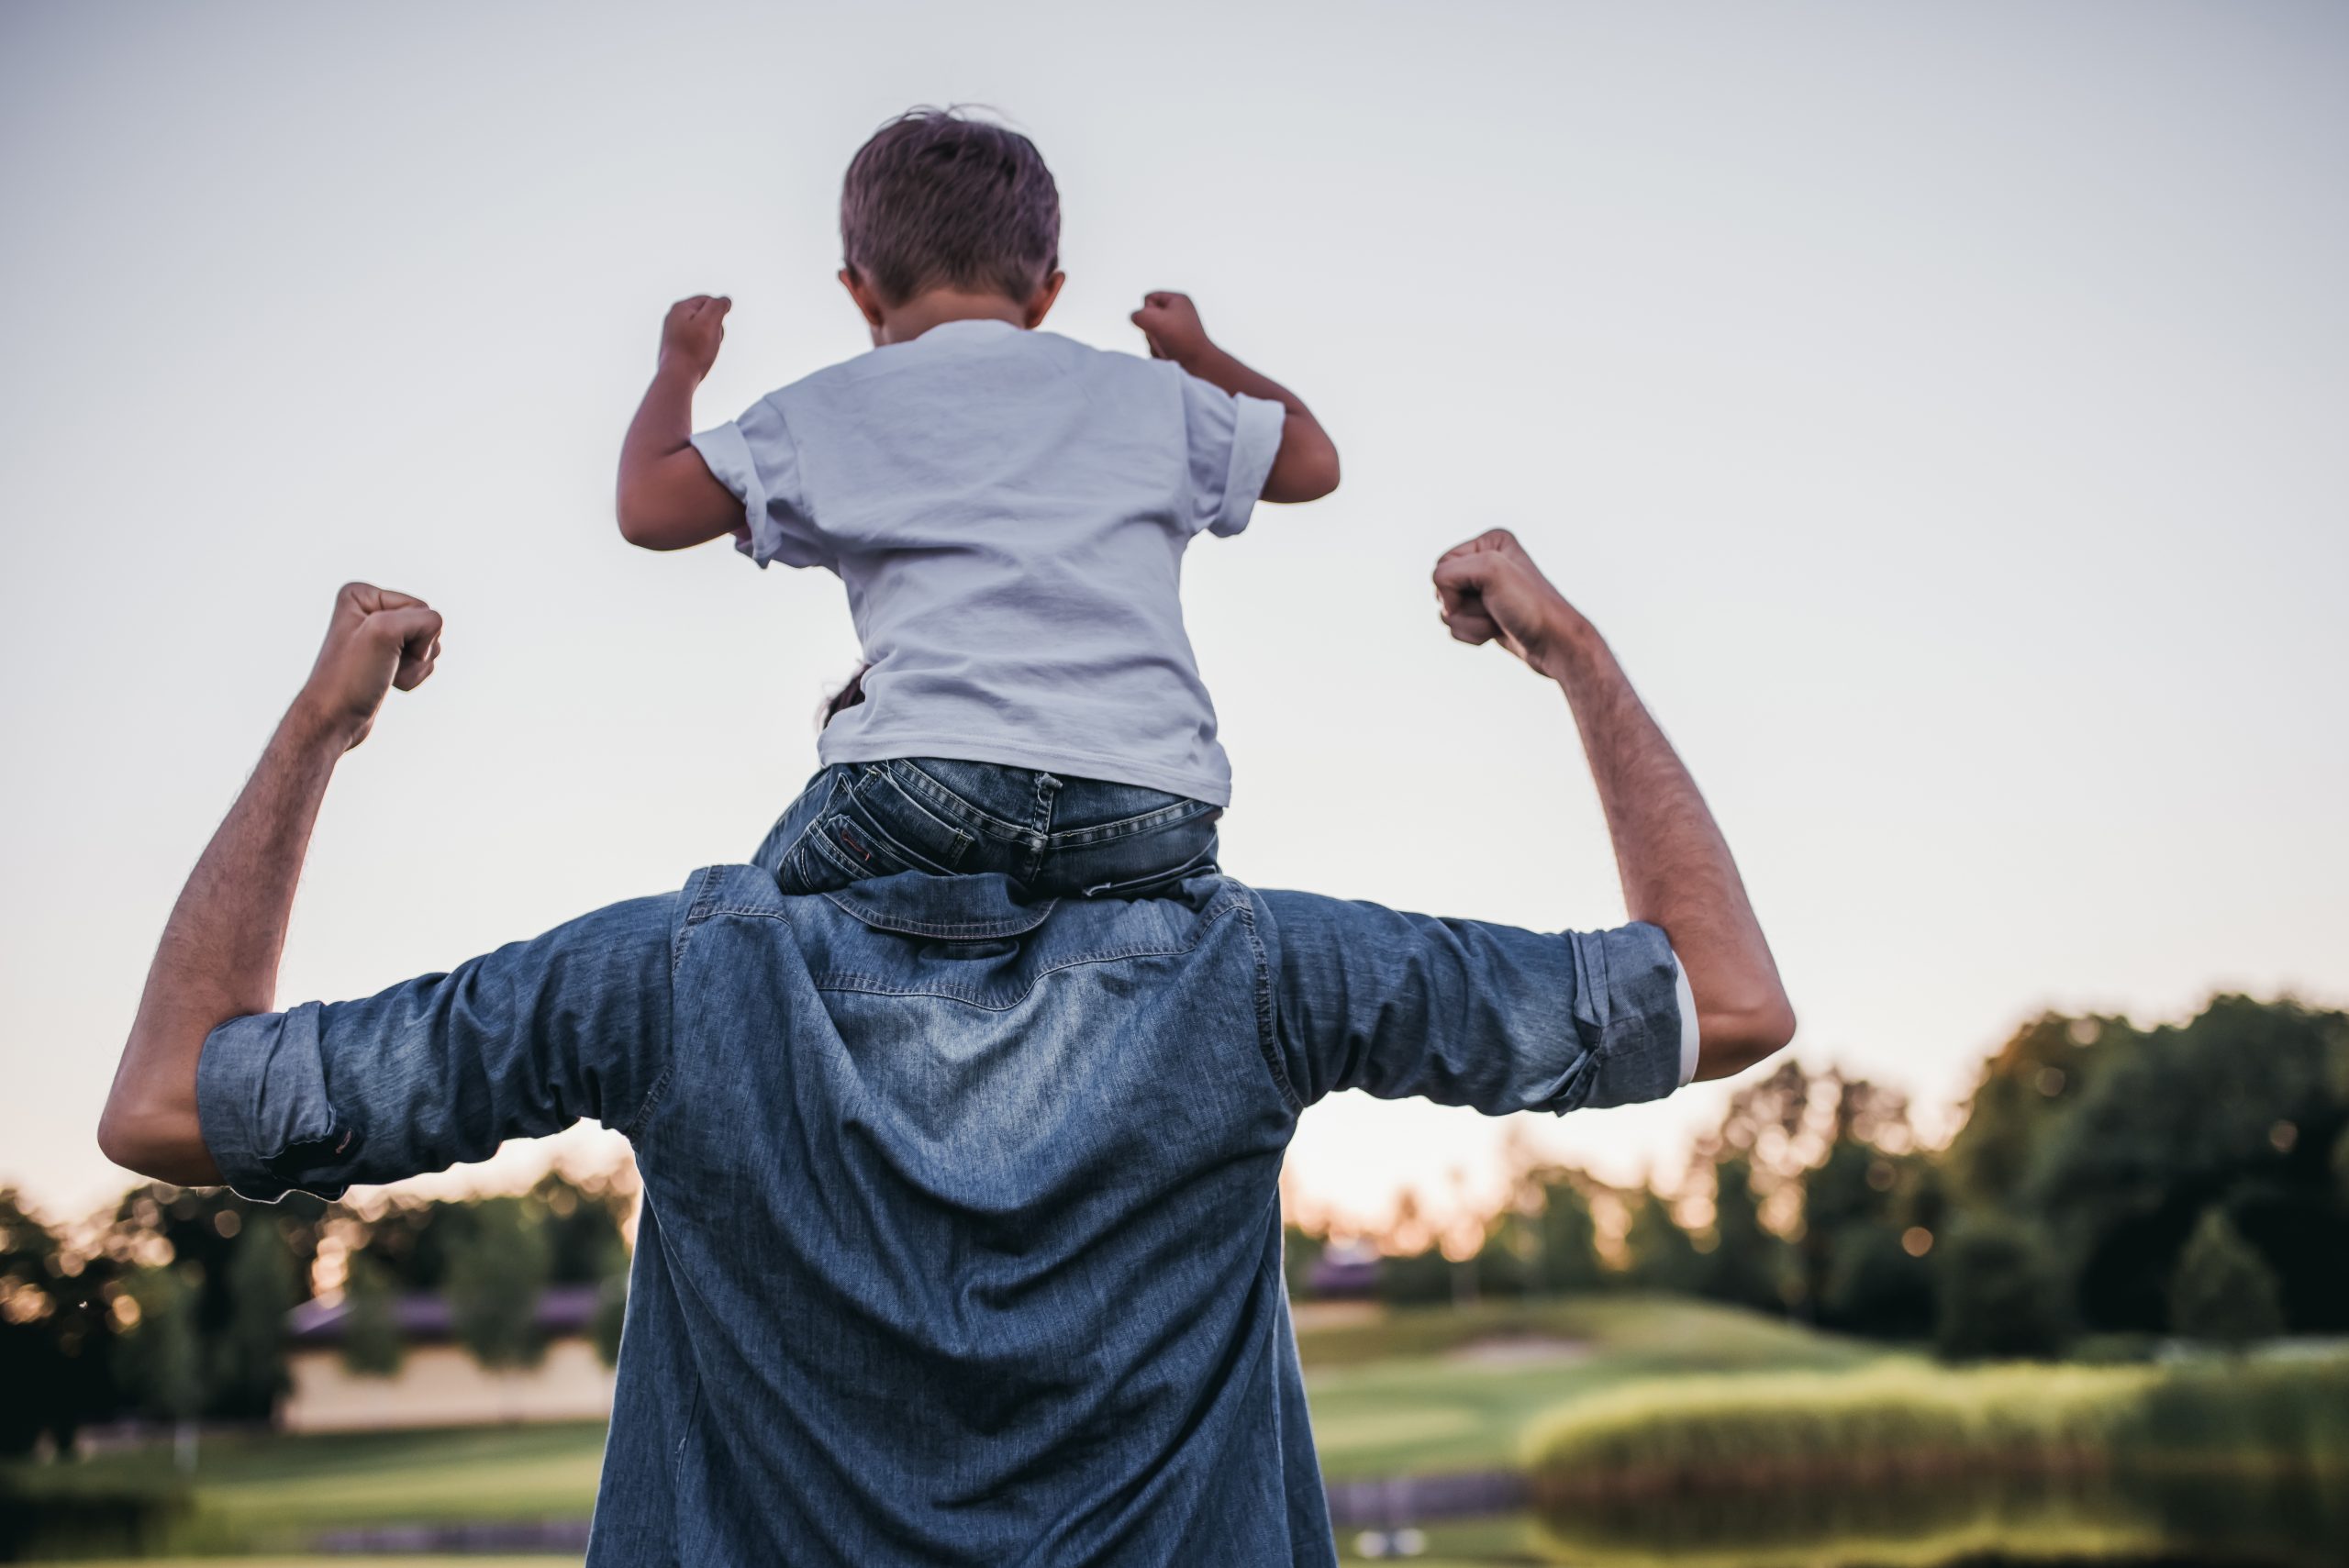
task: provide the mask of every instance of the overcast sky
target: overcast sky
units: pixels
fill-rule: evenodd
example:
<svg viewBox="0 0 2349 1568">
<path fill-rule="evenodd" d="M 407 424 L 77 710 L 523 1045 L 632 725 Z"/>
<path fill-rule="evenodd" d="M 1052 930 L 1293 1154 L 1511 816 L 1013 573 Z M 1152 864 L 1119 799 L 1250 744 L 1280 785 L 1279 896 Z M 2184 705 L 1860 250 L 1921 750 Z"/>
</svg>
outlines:
<svg viewBox="0 0 2349 1568">
<path fill-rule="evenodd" d="M 1308 397 L 1345 453 L 1344 490 L 1190 555 L 1186 614 L 1237 773 L 1225 864 L 1241 878 L 1555 929 L 1621 918 L 1612 863 L 1560 699 L 1497 651 L 1453 646 L 1434 620 L 1426 569 L 1456 539 L 1507 524 L 1607 633 L 1720 812 L 1804 1018 L 1799 1050 L 1950 1103 L 2015 1021 L 2048 1005 L 2176 1018 L 2216 986 L 2349 1000 L 2349 11 L 2336 5 L 2086 6 L 11 6 L 0 13 L 0 1176 L 64 1215 L 119 1188 L 91 1132 L 153 942 L 177 886 L 306 668 L 335 584 L 355 575 L 427 595 L 450 617 L 447 657 L 338 777 L 297 910 L 282 1001 L 362 993 L 747 852 L 815 765 L 810 708 L 855 649 L 835 579 L 748 566 L 722 546 L 665 558 L 624 548 L 609 518 L 612 463 L 671 298 L 709 289 L 738 302 L 700 421 L 865 346 L 833 272 L 840 172 L 877 121 L 925 100 L 992 103 L 1035 136 L 1061 183 L 1068 286 L 1052 326 L 1095 344 L 1139 348 L 1123 317 L 1147 288 L 1187 289 L 1219 341 Z M 1305 1199 L 1375 1219 L 1403 1184 L 1487 1183 L 1502 1129 L 1464 1113 L 1341 1098 L 1308 1114 L 1290 1165 Z M 1714 1090 L 1527 1130 L 1619 1178 L 1665 1163 L 1720 1104 Z"/>
</svg>

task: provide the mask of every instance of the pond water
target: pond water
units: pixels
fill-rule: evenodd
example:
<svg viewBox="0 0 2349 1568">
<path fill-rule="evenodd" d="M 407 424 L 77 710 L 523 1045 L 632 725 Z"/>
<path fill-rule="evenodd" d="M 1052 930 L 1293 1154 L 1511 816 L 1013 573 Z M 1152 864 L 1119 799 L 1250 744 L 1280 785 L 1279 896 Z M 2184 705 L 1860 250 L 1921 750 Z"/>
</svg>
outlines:
<svg viewBox="0 0 2349 1568">
<path fill-rule="evenodd" d="M 1974 1479 L 1774 1490 L 1577 1504 L 1532 1525 L 1531 1548 L 1544 1561 L 1607 1568 L 1670 1562 L 1677 1568 L 1934 1568 L 1946 1564 L 2009 1568 L 2040 1563 L 2195 1564 L 2216 1568 L 2339 1568 L 2349 1562 L 2349 1472 L 2183 1472 L 2115 1479 Z"/>
</svg>

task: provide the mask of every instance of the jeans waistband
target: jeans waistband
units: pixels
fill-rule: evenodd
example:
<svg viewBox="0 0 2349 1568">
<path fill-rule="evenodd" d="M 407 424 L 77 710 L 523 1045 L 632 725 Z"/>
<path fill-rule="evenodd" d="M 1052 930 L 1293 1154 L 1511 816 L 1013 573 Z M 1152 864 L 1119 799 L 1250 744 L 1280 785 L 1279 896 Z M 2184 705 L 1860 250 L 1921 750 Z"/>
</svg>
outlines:
<svg viewBox="0 0 2349 1568">
<path fill-rule="evenodd" d="M 1096 843 L 1165 828 L 1219 809 L 1206 803 L 1162 791 L 1108 781 L 1066 777 L 1037 770 L 946 759 L 919 758 L 852 765 L 882 773 L 907 795 L 972 832 L 1008 842 L 1031 843 L 1040 837 L 1059 847 Z"/>
</svg>

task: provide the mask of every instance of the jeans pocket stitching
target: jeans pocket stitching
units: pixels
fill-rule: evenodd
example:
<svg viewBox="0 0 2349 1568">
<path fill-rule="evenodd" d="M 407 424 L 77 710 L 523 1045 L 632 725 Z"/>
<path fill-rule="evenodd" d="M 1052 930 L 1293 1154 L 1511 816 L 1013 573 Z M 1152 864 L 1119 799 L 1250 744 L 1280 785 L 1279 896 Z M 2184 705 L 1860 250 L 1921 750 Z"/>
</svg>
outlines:
<svg viewBox="0 0 2349 1568">
<path fill-rule="evenodd" d="M 984 811 L 923 771 L 913 761 L 901 759 L 890 765 L 889 780 L 910 798 L 922 797 L 975 834 L 1016 844 L 1023 844 L 1034 836 L 1030 829 Z"/>
<path fill-rule="evenodd" d="M 909 853 L 927 862 L 940 865 L 945 873 L 955 871 L 976 841 L 973 832 L 943 817 L 925 805 L 895 776 L 885 773 L 877 778 L 921 821 L 931 825 L 952 841 L 951 852 L 943 856 L 931 855 L 905 842 L 906 835 L 891 833 L 886 821 L 871 800 L 861 795 L 856 801 L 872 826 Z"/>
<path fill-rule="evenodd" d="M 1135 816 L 1083 828 L 1068 829 L 1052 835 L 1055 846 L 1071 847 L 1108 843 L 1179 828 L 1219 813 L 1220 808 L 1200 801 L 1187 800 Z"/>
<path fill-rule="evenodd" d="M 878 871 L 870 864 L 861 864 L 850 859 L 848 853 L 833 842 L 831 836 L 826 829 L 844 819 L 837 814 L 828 816 L 812 827 L 802 841 L 802 848 L 849 878 L 852 884 L 907 868 L 899 865 Z M 806 879 L 813 885 L 813 878 Z"/>
</svg>

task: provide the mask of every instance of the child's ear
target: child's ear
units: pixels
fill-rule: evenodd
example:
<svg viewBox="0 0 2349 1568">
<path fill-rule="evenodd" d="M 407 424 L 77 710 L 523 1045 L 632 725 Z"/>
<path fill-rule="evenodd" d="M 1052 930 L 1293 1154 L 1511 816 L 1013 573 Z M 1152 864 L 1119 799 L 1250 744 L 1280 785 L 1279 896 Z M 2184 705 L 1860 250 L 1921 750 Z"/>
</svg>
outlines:
<svg viewBox="0 0 2349 1568">
<path fill-rule="evenodd" d="M 838 274 L 839 279 L 871 328 L 877 332 L 885 325 L 885 313 L 871 285 L 852 266 L 844 266 Z"/>
<path fill-rule="evenodd" d="M 1055 270 L 1028 300 L 1023 311 L 1026 328 L 1033 329 L 1040 326 L 1054 304 L 1065 280 L 1065 272 Z"/>
</svg>

